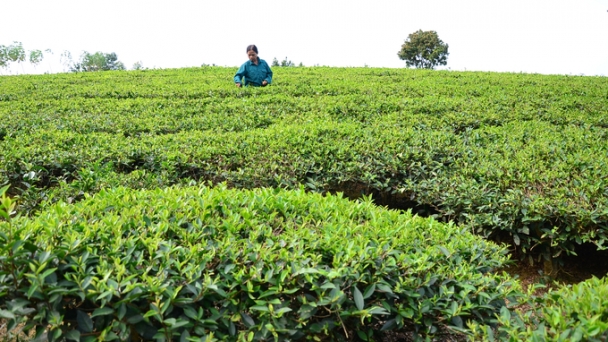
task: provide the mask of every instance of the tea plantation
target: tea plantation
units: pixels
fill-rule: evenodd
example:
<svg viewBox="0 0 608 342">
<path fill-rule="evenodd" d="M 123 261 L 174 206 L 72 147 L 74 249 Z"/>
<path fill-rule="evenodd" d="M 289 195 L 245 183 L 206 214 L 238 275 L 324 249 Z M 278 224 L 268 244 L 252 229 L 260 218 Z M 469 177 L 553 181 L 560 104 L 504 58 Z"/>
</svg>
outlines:
<svg viewBox="0 0 608 342">
<path fill-rule="evenodd" d="M 206 67 L 200 68 L 0 77 L 0 319 L 8 334 L 24 333 L 53 341 L 131 340 L 187 341 L 318 340 L 380 340 L 392 338 L 441 339 L 448 335 L 476 340 L 603 341 L 608 337 L 608 303 L 596 303 L 608 289 L 606 281 L 597 279 L 550 291 L 543 298 L 524 295 L 518 281 L 500 270 L 508 263 L 508 247 L 532 263 L 555 263 L 584 243 L 608 248 L 608 84 L 604 77 L 585 77 L 364 68 L 276 68 L 273 86 L 237 89 L 231 82 L 234 68 Z M 515 308 L 525 302 L 532 308 L 523 314 Z"/>
</svg>

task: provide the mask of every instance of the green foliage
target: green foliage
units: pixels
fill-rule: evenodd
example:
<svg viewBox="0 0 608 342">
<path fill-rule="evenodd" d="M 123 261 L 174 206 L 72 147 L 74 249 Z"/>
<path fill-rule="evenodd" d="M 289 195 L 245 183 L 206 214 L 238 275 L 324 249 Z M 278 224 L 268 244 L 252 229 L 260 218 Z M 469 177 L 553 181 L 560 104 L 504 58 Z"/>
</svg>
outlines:
<svg viewBox="0 0 608 342">
<path fill-rule="evenodd" d="M 69 71 L 71 67 L 74 63 L 72 55 L 70 51 L 66 50 L 65 50 L 61 53 L 60 58 L 60 62 L 63 66 L 64 67 L 64 71 Z"/>
<path fill-rule="evenodd" d="M 26 55 L 25 51 L 21 42 L 16 42 L 16 40 L 13 44 L 7 47 L 8 51 L 7 54 L 9 61 L 17 63 L 25 61 L 25 57 Z"/>
<path fill-rule="evenodd" d="M 23 43 L 15 41 L 13 44 L 7 46 L 5 45 L 0 45 L 0 68 L 4 68 L 10 70 L 11 64 L 15 64 L 24 63 L 26 60 L 35 67 L 43 60 L 44 56 L 43 52 L 40 50 L 36 50 L 26 51 L 23 47 Z M 46 52 L 50 52 L 52 50 L 47 49 Z"/>
<path fill-rule="evenodd" d="M 132 67 L 133 70 L 142 70 L 144 69 L 142 61 L 138 61 L 134 63 Z"/>
<path fill-rule="evenodd" d="M 406 61 L 408 67 L 413 66 L 416 68 L 433 69 L 439 65 L 447 65 L 447 58 L 449 54 L 448 49 L 448 44 L 444 43 L 438 36 L 437 31 L 425 31 L 419 30 L 408 35 L 408 37 L 398 53 L 399 58 Z"/>
<path fill-rule="evenodd" d="M 10 65 L 10 63 L 21 63 L 25 61 L 26 57 L 26 53 L 21 42 L 14 41 L 13 44 L 7 46 L 5 45 L 0 45 L 0 67 L 4 68 L 8 68 Z"/>
<path fill-rule="evenodd" d="M 10 221 L 12 217 L 16 213 L 15 210 L 16 204 L 11 198 L 6 195 L 7 189 L 8 191 L 9 186 L 5 186 L 0 189 L 0 221 Z"/>
<path fill-rule="evenodd" d="M 326 266 L 321 241 L 336 251 L 352 240 L 358 259 L 347 264 L 337 279 L 345 301 L 326 304 L 315 315 L 330 315 L 327 334 L 318 318 L 313 335 L 337 336 L 345 328 L 363 340 L 381 339 L 374 330 L 399 328 L 394 308 L 384 308 L 387 295 L 369 270 L 390 272 L 389 264 L 371 262 L 364 242 L 385 240 L 381 228 L 392 234 L 390 247 L 420 260 L 394 266 L 403 274 L 386 276 L 392 286 L 405 282 L 425 291 L 419 302 L 431 308 L 428 322 L 410 314 L 408 301 L 403 299 L 401 330 L 418 330 L 421 336 L 448 325 L 454 332 L 472 327 L 475 335 L 527 341 L 528 327 L 549 341 L 562 326 L 576 326 L 563 338 L 600 338 L 605 321 L 590 298 L 604 298 L 605 280 L 587 282 L 583 291 L 576 287 L 529 301 L 540 310 L 527 317 L 494 304 L 479 315 L 451 316 L 453 303 L 465 309 L 467 301 L 438 287 L 452 271 L 455 284 L 469 278 L 479 289 L 504 260 L 494 245 L 471 238 L 463 229 L 510 243 L 528 256 L 538 252 L 548 259 L 573 251 L 576 245 L 587 241 L 606 249 L 608 226 L 608 158 L 607 133 L 608 87 L 605 78 L 362 68 L 278 68 L 276 88 L 234 89 L 229 80 L 235 69 L 207 66 L 203 68 L 4 77 L 0 81 L 0 177 L 2 249 L 1 264 L 19 261 L 19 274 L 0 274 L 0 316 L 12 327 L 27 315 L 31 321 L 18 327 L 55 326 L 54 333 L 76 341 L 93 331 L 99 337 L 112 324 L 105 337 L 123 336 L 125 325 L 143 332 L 161 328 L 201 337 L 194 325 L 179 326 L 182 319 L 195 322 L 173 302 L 173 312 L 159 316 L 169 322 L 161 326 L 154 313 L 138 322 L 116 318 L 121 309 L 118 295 L 100 284 L 108 271 L 124 295 L 141 290 L 146 294 L 131 294 L 142 317 L 155 307 L 148 283 L 154 274 L 162 288 L 186 288 L 174 262 L 165 277 L 158 267 L 174 256 L 183 264 L 187 245 L 203 256 L 209 245 L 184 244 L 188 237 L 166 232 L 181 231 L 171 217 L 180 217 L 196 226 L 195 216 L 217 228 L 241 224 L 250 235 L 223 235 L 210 245 L 219 248 L 227 241 L 270 259 L 263 267 L 232 251 L 223 253 L 245 267 L 265 273 L 280 254 L 276 243 L 288 226 L 309 222 L 300 240 L 317 249 L 298 249 L 311 268 Z M 301 204 L 311 202 L 339 218 L 355 209 L 345 204 L 331 205 L 318 195 L 265 190 L 239 192 L 207 189 L 224 201 L 209 200 L 211 220 L 190 204 L 200 189 L 175 189 L 146 192 L 112 188 L 156 189 L 208 182 L 238 188 L 275 187 L 323 193 L 343 192 L 351 198 L 373 195 L 378 202 L 421 208 L 419 213 L 460 224 L 447 226 L 419 219 L 413 225 L 426 231 L 415 242 L 394 232 L 401 221 L 382 211 L 364 209 L 382 222 L 355 214 L 354 221 L 337 223 L 322 215 L 312 224 Z M 275 324 L 266 298 L 248 298 L 249 290 L 235 285 L 230 291 L 239 291 L 244 299 L 226 306 L 246 313 L 231 316 L 228 322 L 203 327 L 205 335 L 235 325 L 235 336 L 275 336 L 260 324 Z M 332 289 L 311 289 L 325 285 L 320 273 L 292 275 L 317 301 L 330 295 Z M 144 268 L 138 269 L 131 255 L 112 243 L 136 241 L 136 247 L 146 248 Z M 65 278 L 77 257 L 89 253 L 72 274 L 81 281 L 91 276 L 90 297 Z M 500 290 L 482 290 L 491 297 L 483 299 L 498 304 L 512 288 L 493 278 Z M 313 235 L 326 221 L 351 235 Z M 226 273 L 226 264 L 218 257 L 206 264 L 216 277 Z M 273 259 L 252 242 L 246 245 L 244 238 L 264 236 L 263 245 L 278 256 Z M 24 302 L 16 299 L 14 288 L 22 288 L 25 296 L 35 283 L 41 286 Z M 281 317 L 293 318 L 304 304 L 301 298 L 292 299 L 293 307 Z M 256 296 L 271 285 L 251 280 Z M 138 213 L 124 209 L 120 218 L 112 208 L 122 204 Z M 427 288 L 449 301 L 430 300 Z M 255 210 L 255 217 L 246 221 L 240 211 Z M 264 299 L 269 312 L 251 309 Z M 114 262 L 127 268 L 119 281 Z M 281 304 L 271 304 L 274 310 L 288 309 L 282 297 Z M 46 266 L 39 270 L 45 250 L 49 253 Z M 41 288 L 48 294 L 43 299 L 33 296 Z M 287 202 L 303 210 L 289 213 Z M 202 309 L 206 319 L 216 314 Z M 391 313 L 380 315 L 374 306 Z M 496 322 L 482 323 L 497 314 Z M 134 233 L 121 236 L 116 229 Z M 267 237 L 276 244 L 268 248 Z M 160 247 L 170 248 L 169 257 Z M 357 232 L 359 226 L 370 233 Z"/>
<path fill-rule="evenodd" d="M 47 203 L 61 199 L 73 202 L 102 189 L 119 185 L 138 188 L 151 188 L 210 181 L 241 188 L 268 187 L 297 188 L 304 185 L 309 191 L 326 192 L 342 191 L 352 198 L 371 194 L 385 203 L 426 208 L 421 214 L 457 222 L 482 235 L 510 243 L 536 262 L 572 252 L 579 243 L 591 242 L 605 249 L 608 238 L 608 145 L 608 118 L 607 85 L 603 77 L 581 77 L 362 68 L 278 68 L 276 89 L 235 89 L 226 81 L 235 70 L 229 68 L 207 67 L 186 69 L 28 76 L 3 79 L 0 97 L 0 184 L 10 184 L 12 195 L 20 195 L 18 210 L 26 216 Z"/>
<path fill-rule="evenodd" d="M 0 45 L 0 68 L 5 68 L 7 67 L 9 62 L 8 53 L 8 47 L 4 45 Z"/>
<path fill-rule="evenodd" d="M 116 53 L 103 53 L 101 52 L 91 53 L 84 51 L 81 56 L 79 61 L 70 66 L 70 71 L 77 72 L 105 71 L 112 70 L 125 70 L 124 64 L 118 60 Z"/>
<path fill-rule="evenodd" d="M 496 340 L 513 341 L 581 341 L 598 342 L 605 341 L 608 337 L 608 277 L 600 279 L 594 277 L 586 281 L 550 291 L 540 298 L 531 298 L 528 304 L 534 309 L 524 313 L 516 313 L 506 310 L 497 316 L 497 328 L 493 329 L 487 326 L 480 326 L 472 324 L 473 333 L 471 337 L 477 341 L 492 341 Z"/>
<path fill-rule="evenodd" d="M 40 50 L 31 50 L 29 54 L 29 61 L 31 64 L 35 66 L 39 64 L 42 60 L 44 56 L 42 51 Z"/>
<path fill-rule="evenodd" d="M 334 339 L 360 331 L 366 336 L 381 336 L 380 331 L 411 331 L 420 336 L 432 336 L 445 327 L 464 332 L 463 322 L 469 320 L 484 324 L 518 294 L 508 275 L 493 272 L 506 263 L 505 249 L 471 234 L 457 226 L 377 207 L 367 198 L 355 203 L 341 197 L 275 189 L 233 190 L 220 186 L 215 188 L 202 187 L 174 188 L 140 191 L 123 188 L 102 191 L 75 204 L 57 203 L 33 218 L 17 217 L 8 222 L 0 222 L 0 316 L 8 321 L 8 330 L 35 330 L 38 336 L 46 329 L 50 340 L 92 338 L 107 340 L 171 340 L 194 338 L 229 340 L 280 340 L 317 337 Z"/>
<path fill-rule="evenodd" d="M 294 67 L 297 65 L 294 63 L 286 57 L 285 58 L 285 59 L 280 62 L 278 61 L 276 57 L 275 57 L 272 62 L 271 66 L 274 67 Z M 304 65 L 301 63 L 297 66 L 301 67 Z"/>
</svg>

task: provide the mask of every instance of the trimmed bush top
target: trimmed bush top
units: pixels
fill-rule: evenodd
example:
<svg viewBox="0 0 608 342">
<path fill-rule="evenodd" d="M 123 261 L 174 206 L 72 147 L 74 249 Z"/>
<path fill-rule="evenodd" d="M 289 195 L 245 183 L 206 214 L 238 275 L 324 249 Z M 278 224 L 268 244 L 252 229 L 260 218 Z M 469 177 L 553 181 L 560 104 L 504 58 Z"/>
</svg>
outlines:
<svg viewBox="0 0 608 342">
<path fill-rule="evenodd" d="M 29 317 L 27 328 L 49 326 L 50 333 L 59 336 L 111 336 L 122 340 L 136 336 L 169 340 L 186 336 L 229 338 L 243 337 L 293 339 L 305 336 L 333 336 L 358 330 L 370 338 L 374 331 L 400 329 L 431 336 L 446 327 L 462 330 L 467 319 L 485 322 L 504 305 L 511 291 L 509 277 L 492 272 L 506 263 L 505 249 L 467 232 L 463 228 L 375 206 L 369 198 L 354 203 L 339 196 L 271 189 L 231 190 L 221 186 L 216 188 L 198 187 L 137 190 L 122 188 L 102 191 L 75 204 L 57 203 L 33 218 L 20 217 L 0 224 L 0 306 L 14 325 Z"/>
</svg>

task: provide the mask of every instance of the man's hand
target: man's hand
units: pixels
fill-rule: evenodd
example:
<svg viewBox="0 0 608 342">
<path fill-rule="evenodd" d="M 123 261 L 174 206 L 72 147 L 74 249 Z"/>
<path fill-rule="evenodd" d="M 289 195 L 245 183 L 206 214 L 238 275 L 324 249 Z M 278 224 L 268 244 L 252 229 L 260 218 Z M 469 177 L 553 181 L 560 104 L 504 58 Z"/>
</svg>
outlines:
<svg viewBox="0 0 608 342">
<path fill-rule="evenodd" d="M 262 83 L 262 86 L 264 86 L 268 85 L 268 83 L 265 79 Z"/>
<path fill-rule="evenodd" d="M 239 88 L 241 88 L 242 84 L 241 86 L 241 83 L 236 83 L 236 87 Z"/>
</svg>

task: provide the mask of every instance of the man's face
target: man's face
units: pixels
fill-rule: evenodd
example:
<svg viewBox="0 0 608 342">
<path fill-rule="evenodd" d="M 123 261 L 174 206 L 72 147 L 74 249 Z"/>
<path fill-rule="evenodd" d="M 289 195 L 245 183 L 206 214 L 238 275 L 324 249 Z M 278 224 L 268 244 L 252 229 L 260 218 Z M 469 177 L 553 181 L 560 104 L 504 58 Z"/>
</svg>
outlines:
<svg viewBox="0 0 608 342">
<path fill-rule="evenodd" d="M 255 51 L 251 50 L 247 52 L 248 57 L 251 62 L 257 62 L 257 53 Z"/>
</svg>

